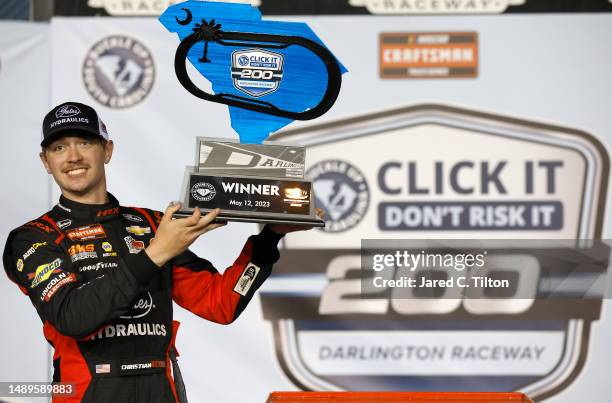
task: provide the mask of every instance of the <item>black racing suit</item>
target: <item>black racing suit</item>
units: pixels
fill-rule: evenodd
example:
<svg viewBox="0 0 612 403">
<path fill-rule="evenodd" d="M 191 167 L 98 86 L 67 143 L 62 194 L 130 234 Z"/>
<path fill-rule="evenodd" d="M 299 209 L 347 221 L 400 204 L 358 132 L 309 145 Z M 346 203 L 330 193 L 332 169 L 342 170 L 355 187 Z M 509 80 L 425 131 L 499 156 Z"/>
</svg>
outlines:
<svg viewBox="0 0 612 403">
<path fill-rule="evenodd" d="M 186 250 L 161 268 L 155 265 L 143 250 L 154 236 L 162 213 L 145 209 L 120 206 L 117 200 L 109 194 L 109 203 L 102 205 L 86 205 L 69 200 L 62 196 L 59 204 L 38 219 L 29 222 L 11 232 L 4 250 L 3 261 L 7 274 L 31 300 L 41 318 L 45 337 L 54 348 L 54 382 L 74 383 L 76 392 L 73 398 L 54 396 L 54 402 L 168 402 L 178 400 L 169 360 L 179 322 L 173 321 L 172 301 L 206 319 L 226 325 L 235 320 L 270 273 L 273 264 L 279 257 L 277 246 L 281 236 L 265 228 L 260 234 L 250 237 L 235 262 L 220 275 L 211 263 Z"/>
</svg>

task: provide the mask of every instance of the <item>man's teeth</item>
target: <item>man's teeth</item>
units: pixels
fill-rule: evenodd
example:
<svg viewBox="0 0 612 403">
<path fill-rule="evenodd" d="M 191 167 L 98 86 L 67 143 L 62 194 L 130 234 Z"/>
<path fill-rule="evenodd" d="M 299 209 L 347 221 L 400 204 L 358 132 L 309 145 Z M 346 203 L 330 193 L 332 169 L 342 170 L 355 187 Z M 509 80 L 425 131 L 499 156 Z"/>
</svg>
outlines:
<svg viewBox="0 0 612 403">
<path fill-rule="evenodd" d="M 78 175 L 85 172 L 86 170 L 83 168 L 79 168 L 74 170 L 68 171 L 68 175 L 75 176 L 73 175 Z"/>
</svg>

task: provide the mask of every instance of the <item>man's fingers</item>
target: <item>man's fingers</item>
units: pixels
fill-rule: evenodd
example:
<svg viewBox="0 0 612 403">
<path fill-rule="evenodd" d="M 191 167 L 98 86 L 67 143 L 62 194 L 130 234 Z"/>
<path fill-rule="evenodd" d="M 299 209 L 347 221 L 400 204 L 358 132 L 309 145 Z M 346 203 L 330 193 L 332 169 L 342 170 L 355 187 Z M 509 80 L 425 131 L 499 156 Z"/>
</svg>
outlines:
<svg viewBox="0 0 612 403">
<path fill-rule="evenodd" d="M 181 203 L 179 202 L 171 202 L 166 209 L 163 216 L 161 220 L 161 222 L 168 222 L 172 221 L 172 218 L 173 214 L 177 212 L 181 207 Z"/>
<path fill-rule="evenodd" d="M 220 213 L 221 210 L 218 207 L 210 212 L 200 219 L 200 221 L 197 226 L 204 224 L 203 226 L 205 226 L 213 222 L 217 217 Z"/>
<path fill-rule="evenodd" d="M 208 225 L 212 223 L 220 213 L 220 209 L 216 208 L 200 218 L 199 222 L 196 223 L 191 229 L 194 231 L 199 231 L 204 228 Z"/>
<path fill-rule="evenodd" d="M 187 217 L 184 221 L 185 225 L 190 227 L 193 226 L 197 225 L 201 219 L 201 210 L 197 207 L 196 207 L 193 212 L 191 216 Z"/>
</svg>

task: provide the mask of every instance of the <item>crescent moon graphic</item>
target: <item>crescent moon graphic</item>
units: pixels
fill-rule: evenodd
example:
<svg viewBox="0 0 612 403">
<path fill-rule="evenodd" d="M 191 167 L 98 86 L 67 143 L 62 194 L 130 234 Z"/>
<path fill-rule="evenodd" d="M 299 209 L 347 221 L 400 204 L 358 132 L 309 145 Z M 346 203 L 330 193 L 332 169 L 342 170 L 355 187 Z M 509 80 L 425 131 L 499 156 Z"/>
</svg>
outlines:
<svg viewBox="0 0 612 403">
<path fill-rule="evenodd" d="M 183 20 L 179 20 L 178 17 L 175 17 L 176 21 L 181 25 L 187 25 L 191 23 L 192 19 L 192 14 L 190 10 L 186 8 L 181 8 L 187 13 L 187 17 Z"/>
</svg>

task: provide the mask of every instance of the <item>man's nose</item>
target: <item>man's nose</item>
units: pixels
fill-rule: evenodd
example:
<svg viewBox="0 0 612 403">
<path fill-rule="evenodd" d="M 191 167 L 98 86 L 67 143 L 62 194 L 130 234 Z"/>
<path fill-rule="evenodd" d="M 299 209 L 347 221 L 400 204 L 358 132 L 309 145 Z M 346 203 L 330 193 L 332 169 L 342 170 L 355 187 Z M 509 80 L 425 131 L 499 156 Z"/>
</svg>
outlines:
<svg viewBox="0 0 612 403">
<path fill-rule="evenodd" d="M 70 162 L 74 162 L 78 161 L 82 159 L 82 156 L 79 149 L 76 144 L 71 144 L 68 149 L 68 159 Z"/>
</svg>

